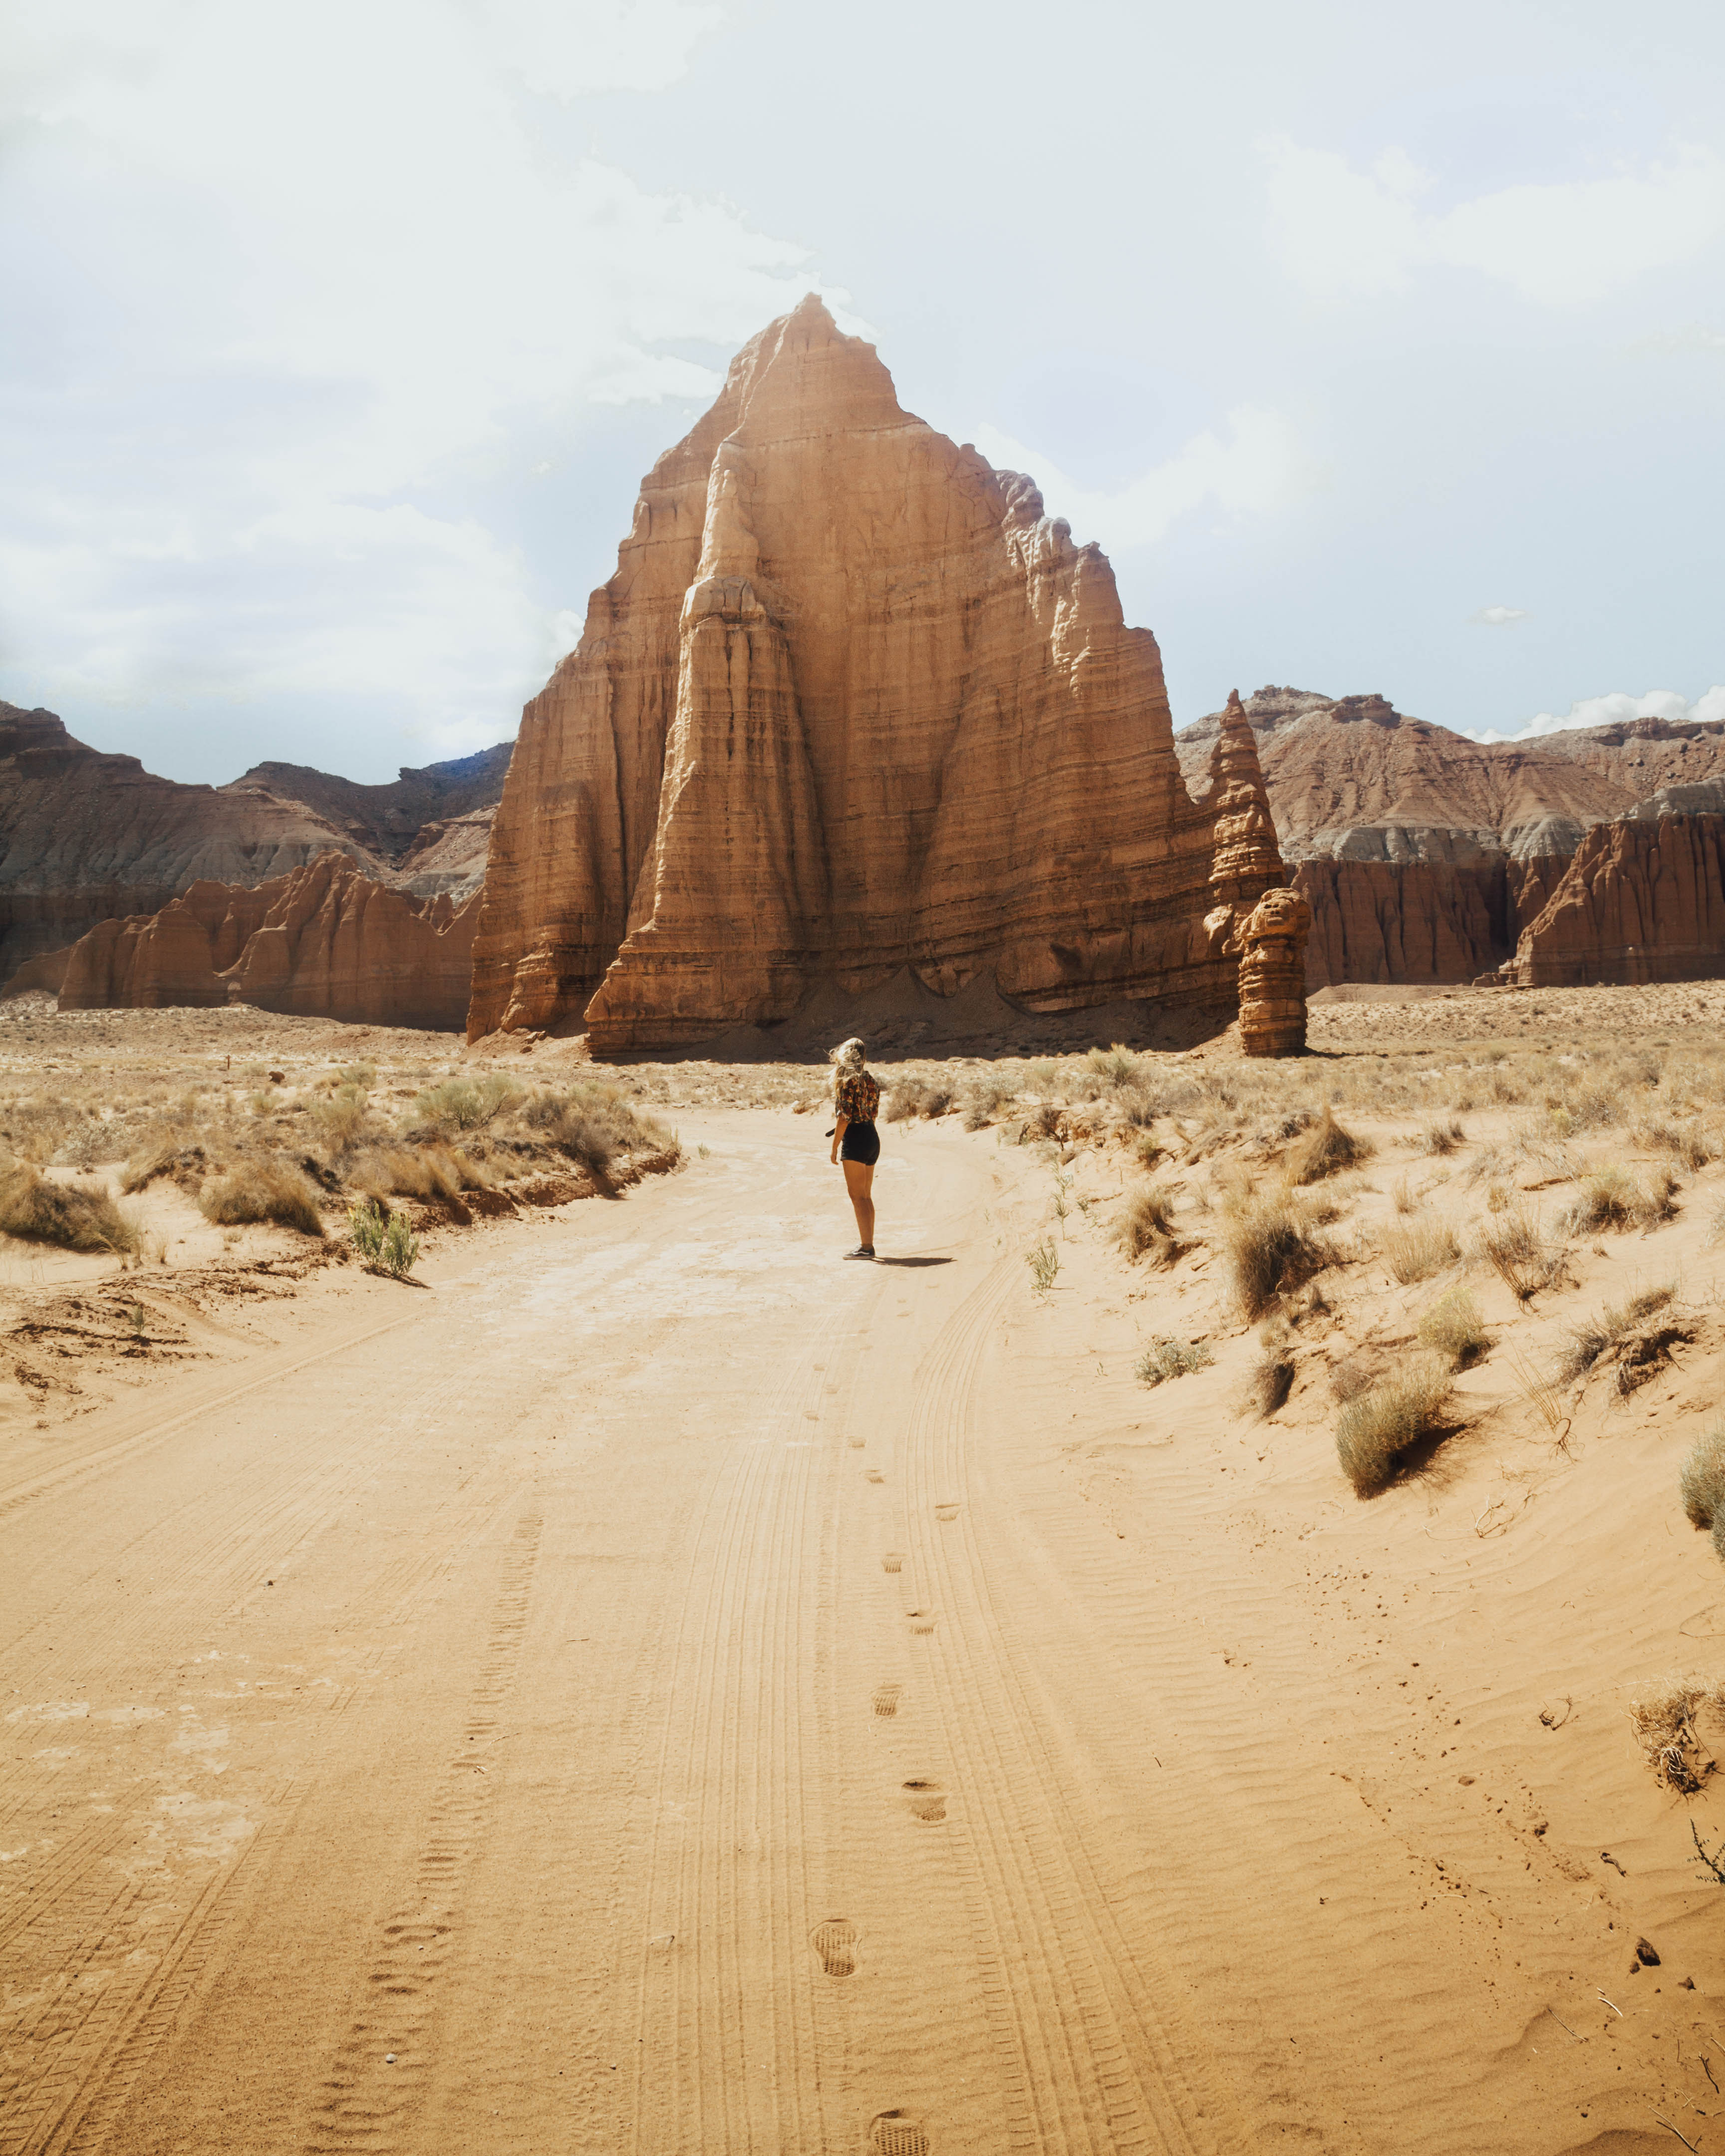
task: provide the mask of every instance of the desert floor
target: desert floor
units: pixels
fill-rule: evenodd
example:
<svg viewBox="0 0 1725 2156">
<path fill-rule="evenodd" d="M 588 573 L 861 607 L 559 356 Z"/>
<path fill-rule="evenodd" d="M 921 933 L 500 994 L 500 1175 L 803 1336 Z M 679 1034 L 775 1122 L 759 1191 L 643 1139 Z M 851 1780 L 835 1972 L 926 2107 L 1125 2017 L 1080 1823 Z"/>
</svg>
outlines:
<svg viewBox="0 0 1725 2156">
<path fill-rule="evenodd" d="M 285 1229 L 221 1235 L 160 1185 L 154 1267 L 4 1245 L 5 1378 L 0 1404 L 0 2151 L 591 2153 L 595 2156 L 1102 2156 L 1132 2151 L 1725 2151 L 1725 1897 L 1696 1856 L 1725 1835 L 1702 1732 L 1690 1790 L 1655 1778 L 1626 1709 L 1672 1671 L 1725 1677 L 1725 1568 L 1676 1500 L 1681 1460 L 1721 1404 L 1719 1106 L 1701 1075 L 1725 1062 L 1722 988 L 1585 997 L 1491 994 L 1320 1005 L 1301 1081 L 1375 1151 L 1329 1198 L 1322 1289 L 1282 1322 L 1293 1389 L 1267 1417 L 1247 1403 L 1266 1337 L 1233 1308 L 1223 1255 L 1229 1190 L 1276 1175 L 1260 1110 L 1194 1112 L 1156 1173 L 1174 1195 L 1179 1249 L 1129 1264 L 1111 1230 L 1152 1171 L 1098 1107 L 1039 1142 L 948 1116 L 884 1126 L 877 1265 L 845 1263 L 850 1222 L 813 1101 L 822 1073 L 655 1067 L 635 1081 L 681 1137 L 684 1165 L 622 1195 L 436 1231 L 411 1284 L 302 1258 Z M 52 1089 L 262 1055 L 284 1068 L 341 1055 L 341 1029 L 224 1014 L 49 1014 L 0 1005 L 0 1079 Z M 1337 1466 L 1339 1371 L 1384 1378 L 1416 1355 L 1420 1315 L 1450 1286 L 1473 1295 L 1491 1345 L 1458 1375 L 1442 1441 L 1379 1496 L 1358 1498 Z M 1698 1142 L 1650 1232 L 1559 1224 L 1587 1178 L 1620 1167 L 1651 1183 L 1662 1146 L 1615 1052 L 1652 1053 Z M 1681 1324 L 1640 1382 L 1553 1376 L 1579 1325 L 1655 1286 Z M 1520 1300 L 1475 1245 L 1506 1209 L 1536 1224 L 1551 1277 Z M 1135 1371 L 1158 1338 L 1204 1345 L 1209 1363 L 1153 1387 Z M 1152 1085 L 1209 1084 L 1226 1050 L 1143 1060 Z M 1441 1263 L 1409 1284 L 1384 1258 L 1425 1225 Z M 1525 1049 L 1543 1059 L 1527 1085 L 1486 1086 Z M 462 1060 L 439 1041 L 415 1048 L 434 1074 Z"/>
</svg>

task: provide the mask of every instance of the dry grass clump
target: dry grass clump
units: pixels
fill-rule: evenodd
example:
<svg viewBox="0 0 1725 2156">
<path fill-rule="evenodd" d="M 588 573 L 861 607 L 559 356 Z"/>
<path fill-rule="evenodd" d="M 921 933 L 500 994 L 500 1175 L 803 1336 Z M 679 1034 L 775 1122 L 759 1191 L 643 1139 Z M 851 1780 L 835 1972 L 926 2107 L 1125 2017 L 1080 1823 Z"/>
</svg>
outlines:
<svg viewBox="0 0 1725 2156">
<path fill-rule="evenodd" d="M 1263 1351 L 1249 1373 L 1245 1389 L 1247 1401 L 1260 1419 L 1269 1418 L 1286 1403 L 1292 1387 L 1296 1368 L 1286 1325 L 1278 1322 L 1261 1328 L 1259 1340 Z"/>
<path fill-rule="evenodd" d="M 1694 1325 L 1668 1313 L 1675 1292 L 1669 1286 L 1643 1291 L 1620 1306 L 1605 1305 L 1597 1317 L 1574 1327 L 1557 1371 L 1560 1382 L 1574 1382 L 1604 1363 L 1615 1366 L 1617 1392 L 1625 1397 L 1657 1373 L 1671 1359 L 1671 1347 L 1694 1339 Z"/>
<path fill-rule="evenodd" d="M 1179 1255 L 1180 1246 L 1173 1230 L 1174 1193 L 1166 1186 L 1153 1183 L 1132 1194 L 1115 1224 L 1115 1237 L 1130 1260 L 1136 1260 L 1148 1252 L 1158 1264 L 1167 1265 Z"/>
<path fill-rule="evenodd" d="M 1461 1369 L 1483 1356 L 1491 1342 L 1483 1326 L 1476 1303 L 1471 1291 L 1458 1285 L 1444 1295 L 1421 1316 L 1415 1332 L 1423 1346 L 1444 1358 L 1452 1369 Z"/>
<path fill-rule="evenodd" d="M 1213 1359 L 1210 1349 L 1202 1342 L 1193 1342 L 1173 1337 L 1155 1337 L 1134 1366 L 1134 1373 L 1141 1382 L 1152 1387 L 1209 1366 Z"/>
<path fill-rule="evenodd" d="M 1669 1169 L 1657 1170 L 1645 1184 L 1613 1164 L 1604 1165 L 1586 1177 L 1566 1219 L 1571 1232 L 1584 1234 L 1635 1227 L 1646 1231 L 1674 1216 L 1676 1179 Z"/>
<path fill-rule="evenodd" d="M 1224 1244 L 1238 1297 L 1249 1320 L 1259 1317 L 1272 1308 L 1281 1296 L 1294 1290 L 1335 1262 L 1337 1253 L 1326 1240 L 1312 1232 L 1309 1219 L 1286 1193 L 1280 1193 L 1244 1207 L 1231 1218 L 1224 1233 Z"/>
<path fill-rule="evenodd" d="M 311 1110 L 314 1126 L 326 1148 L 338 1157 L 354 1150 L 371 1132 L 373 1126 L 367 1089 L 356 1081 L 343 1082 L 326 1097 L 317 1101 Z"/>
<path fill-rule="evenodd" d="M 1638 1125 L 1631 1134 L 1635 1143 L 1650 1150 L 1661 1150 L 1670 1152 L 1682 1167 L 1697 1173 L 1720 1156 L 1717 1137 L 1693 1120 L 1680 1122 L 1654 1121 Z"/>
<path fill-rule="evenodd" d="M 218 1225 L 272 1222 L 321 1239 L 325 1232 L 318 1209 L 316 1188 L 301 1170 L 283 1161 L 244 1160 L 206 1183 L 198 1201 L 205 1217 Z"/>
<path fill-rule="evenodd" d="M 1433 1155 L 1449 1155 L 1466 1141 L 1466 1129 L 1458 1119 L 1451 1118 L 1445 1122 L 1435 1122 L 1427 1126 L 1420 1135 L 1419 1142 L 1425 1152 Z"/>
<path fill-rule="evenodd" d="M 139 1229 L 121 1212 L 106 1189 L 89 1190 L 49 1181 L 28 1163 L 14 1163 L 0 1170 L 0 1234 L 79 1252 L 131 1254 L 140 1247 Z"/>
<path fill-rule="evenodd" d="M 1319 1119 L 1289 1151 L 1286 1164 L 1289 1180 L 1296 1186 L 1310 1185 L 1344 1169 L 1355 1167 L 1370 1157 L 1374 1148 L 1368 1142 L 1355 1137 L 1338 1125 L 1327 1106 Z"/>
<path fill-rule="evenodd" d="M 203 1145 L 193 1143 L 181 1144 L 171 1139 L 152 1145 L 125 1163 L 119 1178 L 122 1192 L 131 1196 L 157 1179 L 167 1177 L 183 1189 L 200 1188 L 208 1168 L 208 1158 Z"/>
<path fill-rule="evenodd" d="M 1142 1059 L 1122 1044 L 1116 1043 L 1106 1049 L 1094 1047 L 1088 1051 L 1086 1059 L 1087 1068 L 1111 1086 L 1117 1089 L 1138 1081 L 1142 1077 L 1143 1068 Z"/>
<path fill-rule="evenodd" d="M 1518 1299 L 1525 1303 L 1556 1278 L 1563 1265 L 1563 1250 L 1549 1248 L 1540 1234 L 1538 1224 L 1517 1209 L 1502 1213 L 1496 1224 L 1482 1232 L 1481 1251 Z"/>
<path fill-rule="evenodd" d="M 1016 1097 L 1016 1088 L 1011 1080 L 1000 1075 L 992 1074 L 972 1082 L 961 1097 L 963 1127 L 968 1131 L 978 1130 L 992 1123 L 1012 1105 Z"/>
<path fill-rule="evenodd" d="M 1680 1491 L 1686 1515 L 1697 1529 L 1711 1531 L 1716 1550 L 1725 1561 L 1725 1423 L 1715 1422 L 1694 1444 L 1684 1463 L 1680 1479 Z"/>
<path fill-rule="evenodd" d="M 398 1195 L 416 1198 L 424 1202 L 453 1203 L 465 1188 L 485 1188 L 487 1179 L 480 1168 L 466 1153 L 445 1147 L 435 1145 L 420 1147 L 379 1147 L 364 1157 L 352 1173 L 355 1186 L 375 1196 Z"/>
<path fill-rule="evenodd" d="M 1400 1284 L 1410 1285 L 1425 1280 L 1460 1259 L 1461 1247 L 1453 1229 L 1446 1222 L 1438 1221 L 1389 1229 L 1384 1240 L 1384 1257 L 1391 1274 Z"/>
<path fill-rule="evenodd" d="M 1440 1427 L 1450 1391 L 1450 1373 L 1435 1358 L 1369 1385 L 1342 1407 L 1336 1426 L 1336 1444 L 1341 1466 L 1358 1496 L 1369 1496 L 1388 1486 L 1404 1465 L 1410 1450 Z"/>
<path fill-rule="evenodd" d="M 515 1120 L 562 1153 L 600 1176 L 619 1153 L 669 1142 L 669 1134 L 658 1122 L 640 1115 L 628 1096 L 621 1089 L 596 1082 L 578 1084 L 566 1091 L 547 1091 L 535 1095 L 519 1108 Z"/>
<path fill-rule="evenodd" d="M 915 1117 L 932 1118 L 942 1115 L 952 1106 L 953 1092 L 950 1084 L 924 1077 L 905 1077 L 896 1081 L 888 1094 L 884 1110 L 884 1119 L 891 1123 Z"/>
<path fill-rule="evenodd" d="M 1717 1681 L 1675 1674 L 1655 1681 L 1641 1696 L 1630 1701 L 1628 1713 L 1634 1735 L 1656 1779 L 1677 1792 L 1689 1794 L 1700 1789 L 1713 1763 L 1703 1759 L 1697 1720 L 1702 1709 L 1725 1710 L 1725 1685 Z"/>
</svg>

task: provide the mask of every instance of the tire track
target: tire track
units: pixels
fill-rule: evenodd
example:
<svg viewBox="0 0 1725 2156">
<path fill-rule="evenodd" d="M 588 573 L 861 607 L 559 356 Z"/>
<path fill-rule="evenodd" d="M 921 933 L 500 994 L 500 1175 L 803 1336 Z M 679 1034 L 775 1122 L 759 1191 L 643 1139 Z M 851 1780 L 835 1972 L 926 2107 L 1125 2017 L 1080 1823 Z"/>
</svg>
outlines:
<svg viewBox="0 0 1725 2156">
<path fill-rule="evenodd" d="M 1165 2027 L 1172 1986 L 1122 1932 L 1090 1861 L 1065 1769 L 1040 1727 L 1033 1702 L 1014 1671 L 966 1486 L 973 1385 L 988 1339 L 1017 1274 L 1016 1260 L 1001 1259 L 962 1306 L 920 1378 L 906 1453 L 908 1527 L 923 1599 L 941 1614 L 926 1648 L 928 1672 L 954 1762 L 956 1816 L 968 1845 L 978 1890 L 978 1949 L 995 2027 L 1007 2041 L 1014 2146 L 1033 2156 L 1144 2156 L 1158 2150 L 1192 2156 L 1229 2144 L 1214 2089 L 1194 2084 L 1180 2061 L 1205 2056 L 1198 2032 L 1182 2026 L 1177 2046 Z M 936 1507 L 958 1502 L 956 1518 L 937 1521 Z"/>
</svg>

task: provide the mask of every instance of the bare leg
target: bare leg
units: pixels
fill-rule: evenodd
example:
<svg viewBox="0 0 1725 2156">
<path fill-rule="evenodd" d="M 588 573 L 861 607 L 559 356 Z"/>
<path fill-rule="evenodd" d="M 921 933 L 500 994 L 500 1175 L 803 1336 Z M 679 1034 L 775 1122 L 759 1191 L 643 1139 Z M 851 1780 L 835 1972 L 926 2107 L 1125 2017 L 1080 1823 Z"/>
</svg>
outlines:
<svg viewBox="0 0 1725 2156">
<path fill-rule="evenodd" d="M 873 1164 L 845 1159 L 842 1163 L 847 1188 L 854 1209 L 861 1246 L 872 1249 L 874 1241 L 875 1211 L 872 1199 Z"/>
</svg>

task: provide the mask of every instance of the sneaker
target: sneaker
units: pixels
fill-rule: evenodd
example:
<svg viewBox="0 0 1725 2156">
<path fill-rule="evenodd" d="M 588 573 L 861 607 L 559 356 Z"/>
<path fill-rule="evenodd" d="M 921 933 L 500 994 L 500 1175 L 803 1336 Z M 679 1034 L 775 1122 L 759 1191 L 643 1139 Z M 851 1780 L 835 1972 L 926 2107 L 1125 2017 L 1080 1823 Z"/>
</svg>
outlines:
<svg viewBox="0 0 1725 2156">
<path fill-rule="evenodd" d="M 873 1247 L 860 1245 L 857 1248 L 845 1254 L 847 1260 L 872 1260 L 875 1255 Z"/>
</svg>

